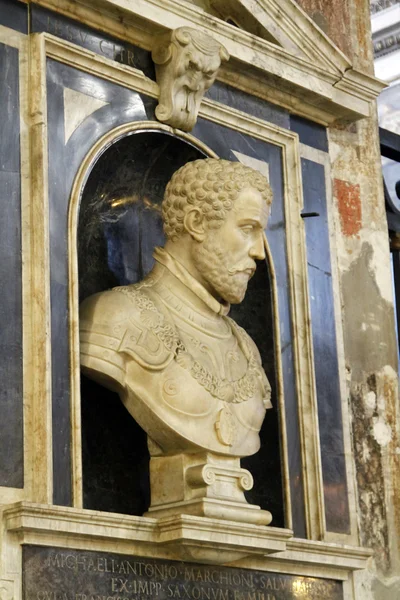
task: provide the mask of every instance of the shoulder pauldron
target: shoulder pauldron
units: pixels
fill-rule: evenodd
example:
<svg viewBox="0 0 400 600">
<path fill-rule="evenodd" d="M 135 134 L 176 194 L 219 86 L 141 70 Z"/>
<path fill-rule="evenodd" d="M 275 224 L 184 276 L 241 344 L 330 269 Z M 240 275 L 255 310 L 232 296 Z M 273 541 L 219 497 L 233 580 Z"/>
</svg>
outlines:
<svg viewBox="0 0 400 600">
<path fill-rule="evenodd" d="M 114 293 L 122 293 L 132 301 L 132 310 L 129 314 L 129 321 L 118 350 L 130 356 L 142 366 L 149 369 L 158 370 L 165 368 L 174 357 L 178 341 L 176 330 L 167 310 L 157 297 L 148 287 L 142 291 L 140 286 L 127 286 L 113 289 Z"/>
</svg>

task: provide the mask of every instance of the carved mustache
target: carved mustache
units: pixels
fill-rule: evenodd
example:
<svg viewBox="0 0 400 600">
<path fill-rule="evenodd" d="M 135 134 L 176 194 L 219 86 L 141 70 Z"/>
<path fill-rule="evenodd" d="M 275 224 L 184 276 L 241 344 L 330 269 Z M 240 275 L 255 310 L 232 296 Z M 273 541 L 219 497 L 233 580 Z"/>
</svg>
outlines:
<svg viewBox="0 0 400 600">
<path fill-rule="evenodd" d="M 249 278 L 253 276 L 255 271 L 255 267 L 251 266 L 242 265 L 238 265 L 238 266 L 228 269 L 228 274 L 230 275 L 234 275 L 238 273 L 244 273 L 250 276 L 249 277 Z"/>
<path fill-rule="evenodd" d="M 194 93 L 199 91 L 201 86 L 199 85 L 201 84 L 196 81 L 192 83 L 189 83 L 185 86 L 187 90 Z"/>
</svg>

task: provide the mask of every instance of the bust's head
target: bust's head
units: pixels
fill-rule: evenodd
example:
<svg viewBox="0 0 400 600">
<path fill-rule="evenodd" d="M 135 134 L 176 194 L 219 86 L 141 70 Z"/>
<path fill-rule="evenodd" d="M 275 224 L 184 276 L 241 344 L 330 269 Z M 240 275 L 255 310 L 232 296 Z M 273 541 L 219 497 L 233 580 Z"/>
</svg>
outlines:
<svg viewBox="0 0 400 600">
<path fill-rule="evenodd" d="M 257 171 L 240 163 L 219 159 L 202 159 L 188 163 L 175 172 L 167 186 L 162 206 L 163 219 L 168 248 L 208 290 L 217 298 L 232 303 L 238 303 L 243 300 L 249 280 L 256 268 L 255 260 L 265 258 L 264 232 L 269 214 L 272 197 L 272 191 L 266 178 Z"/>
</svg>

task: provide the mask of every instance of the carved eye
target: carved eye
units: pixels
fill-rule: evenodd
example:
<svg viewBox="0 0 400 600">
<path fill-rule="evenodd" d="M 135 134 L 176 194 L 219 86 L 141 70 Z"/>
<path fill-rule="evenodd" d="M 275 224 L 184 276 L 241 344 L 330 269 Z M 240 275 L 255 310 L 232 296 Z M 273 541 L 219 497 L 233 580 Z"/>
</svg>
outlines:
<svg viewBox="0 0 400 600">
<path fill-rule="evenodd" d="M 246 235 L 248 235 L 254 231 L 254 226 L 252 225 L 246 225 L 241 227 L 241 231 Z"/>
<path fill-rule="evenodd" d="M 189 62 L 189 66 L 188 68 L 192 70 L 196 71 L 200 70 L 198 65 L 194 62 L 190 60 Z"/>
</svg>

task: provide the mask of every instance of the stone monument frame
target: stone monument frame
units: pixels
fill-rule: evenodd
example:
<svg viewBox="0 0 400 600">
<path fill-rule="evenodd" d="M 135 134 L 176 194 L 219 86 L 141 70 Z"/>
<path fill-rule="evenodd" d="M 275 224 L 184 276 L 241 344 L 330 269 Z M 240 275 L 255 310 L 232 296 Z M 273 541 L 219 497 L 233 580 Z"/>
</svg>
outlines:
<svg viewBox="0 0 400 600">
<path fill-rule="evenodd" d="M 74 498 L 77 506 L 83 507 L 81 425 L 81 399 L 80 382 L 81 374 L 79 348 L 79 289 L 78 228 L 80 201 L 88 178 L 97 160 L 114 144 L 135 133 L 139 134 L 143 132 L 161 132 L 169 134 L 180 140 L 188 142 L 211 158 L 218 158 L 217 154 L 200 140 L 189 134 L 155 121 L 139 121 L 123 125 L 111 130 L 95 143 L 83 161 L 75 179 L 70 199 L 68 225 L 69 271 L 69 313 L 73 316 L 70 326 L 70 337 L 71 393 L 72 401 L 71 406 L 73 425 Z M 279 405 L 279 412 L 283 414 L 284 408 L 281 351 L 281 346 L 279 334 L 278 296 L 275 282 L 276 278 L 273 260 L 269 247 L 267 245 L 265 259 L 270 277 L 269 283 L 272 297 L 276 379 L 277 379 L 277 396 L 274 401 Z M 279 424 L 279 436 L 281 440 L 282 472 L 282 490 L 285 501 L 284 505 L 285 520 L 291 524 L 291 503 L 289 485 L 288 457 L 287 457 L 285 420 L 283 416 Z"/>
<path fill-rule="evenodd" d="M 300 216 L 302 201 L 299 143 L 297 134 L 205 98 L 199 115 L 217 124 L 226 124 L 238 131 L 250 134 L 259 139 L 279 146 L 282 150 L 284 168 L 285 210 L 287 217 L 288 260 L 290 267 L 290 291 L 294 329 L 304 336 L 303 342 L 299 337 L 294 339 L 296 373 L 302 446 L 302 456 L 305 466 L 306 479 L 305 486 L 306 518 L 308 536 L 315 539 L 323 530 L 323 503 L 321 474 L 318 443 L 318 423 L 313 372 L 313 357 L 311 337 L 307 326 L 309 307 L 307 292 L 303 222 Z M 82 165 L 76 177 L 71 197 L 69 228 L 69 259 L 71 326 L 71 370 L 73 423 L 79 426 L 73 426 L 73 475 L 74 506 L 82 507 L 79 425 L 78 375 L 79 367 L 77 336 L 78 331 L 76 293 L 77 269 L 74 253 L 74 240 L 78 199 L 84 180 L 92 162 L 99 152 L 116 137 L 124 133 L 120 132 L 110 132 L 95 144 Z M 104 59 L 97 57 L 91 58 L 92 63 L 89 67 L 86 51 L 59 40 L 48 34 L 42 34 L 50 56 L 69 64 L 74 53 L 73 63 L 88 72 L 101 73 Z M 125 79 L 124 68 L 115 64 L 108 65 L 108 73 L 112 71 L 114 80 L 123 80 L 123 84 L 157 98 L 157 85 L 130 69 L 131 80 Z M 285 496 L 289 499 L 289 484 L 286 465 L 285 470 Z M 290 510 L 287 510 L 287 523 L 291 525 Z M 284 429 L 282 448 L 286 448 Z M 317 495 L 310 492 L 317 489 Z M 147 121 L 146 127 L 153 125 Z M 307 435 L 311 430 L 313 435 Z"/>
<path fill-rule="evenodd" d="M 48 57 L 147 94 L 156 99 L 158 92 L 156 84 L 145 78 L 141 72 L 126 67 L 48 34 L 32 34 L 29 39 L 22 34 L 14 33 L 11 40 L 0 28 L 2 39 L 21 50 L 21 83 L 21 111 L 24 121 L 21 139 L 22 177 L 22 235 L 24 306 L 24 365 L 25 485 L 23 489 L 1 488 L 6 502 L 14 505 L 4 510 L 4 539 L 0 577 L 12 594 L 19 599 L 21 586 L 21 544 L 40 544 L 55 546 L 105 549 L 118 548 L 125 553 L 136 552 L 146 554 L 146 547 L 152 545 L 154 553 L 160 556 L 169 555 L 163 544 L 173 543 L 190 524 L 177 524 L 176 529 L 159 532 L 149 520 L 108 515 L 80 510 L 79 485 L 79 465 L 74 464 L 74 478 L 75 490 L 73 507 L 54 506 L 52 491 L 51 368 L 51 334 L 49 308 L 49 224 L 47 128 L 45 63 Z M 270 537 L 275 539 L 275 556 L 265 559 L 262 568 L 330 577 L 344 580 L 345 600 L 354 598 L 353 579 L 348 579 L 349 571 L 365 567 L 369 551 L 347 546 L 334 546 L 316 540 L 329 540 L 325 527 L 318 441 L 318 423 L 313 375 L 313 357 L 309 325 L 309 307 L 303 226 L 300 214 L 302 198 L 299 158 L 305 155 L 296 134 L 212 101 L 206 98 L 202 104 L 200 116 L 215 123 L 227 123 L 239 130 L 281 146 L 285 167 L 285 201 L 290 217 L 287 224 L 290 235 L 289 259 L 292 267 L 290 283 L 294 320 L 300 333 L 296 346 L 297 377 L 302 383 L 299 396 L 303 450 L 307 474 L 306 487 L 308 540 L 289 539 L 291 534 L 281 534 L 280 538 L 271 528 Z M 226 531 L 216 532 L 213 543 L 218 548 L 238 540 L 238 533 L 231 527 L 227 540 Z M 353 519 L 351 536 L 335 536 L 335 542 L 339 539 L 353 543 L 358 539 Z M 189 531 L 197 543 L 201 545 L 203 533 L 194 527 Z M 354 491 L 349 478 L 350 510 L 354 513 Z M 29 94 L 26 82 L 29 45 Z M 318 120 L 325 124 L 329 121 L 324 112 Z M 348 437 L 348 419 L 344 414 L 344 428 Z M 369 97 L 362 101 L 369 108 Z M 77 314 L 71 314 L 72 325 Z"/>
<path fill-rule="evenodd" d="M 313 364 L 313 355 L 311 335 L 309 328 L 309 308 L 303 223 L 300 215 L 303 203 L 301 180 L 299 139 L 297 134 L 252 116 L 205 98 L 201 104 L 200 116 L 214 123 L 228 125 L 238 131 L 279 146 L 282 150 L 284 168 L 285 208 L 287 219 L 288 261 L 291 268 L 289 282 L 293 323 L 298 335 L 294 340 L 302 454 L 305 474 L 305 491 L 307 536 L 312 539 L 319 539 L 325 535 L 322 483 L 318 439 L 318 422 Z M 30 100 L 30 112 L 38 122 L 31 132 L 33 150 L 42 161 L 31 182 L 32 211 L 38 202 L 44 217 L 42 244 L 37 244 L 36 255 L 40 257 L 44 266 L 49 260 L 46 234 L 46 207 L 43 203 L 43 197 L 47 198 L 46 83 L 43 66 L 48 57 L 65 64 L 74 66 L 86 72 L 109 79 L 154 98 L 159 97 L 156 83 L 144 77 L 140 71 L 121 65 L 49 34 L 32 34 L 30 42 L 31 60 L 34 68 L 31 73 L 33 94 Z M 48 366 L 50 341 L 47 333 L 39 333 L 46 351 L 38 360 L 37 370 L 45 374 L 43 379 L 35 383 L 36 390 L 33 396 L 33 413 L 42 416 L 37 426 L 41 436 L 41 450 L 33 449 L 34 462 L 40 466 L 39 471 L 44 477 L 37 477 L 33 483 L 39 501 L 51 501 L 52 496 L 51 469 L 51 428 L 46 426 L 51 410 L 51 395 Z M 73 427 L 73 506 L 82 507 L 79 431 L 78 427 Z M 42 310 L 36 313 L 34 328 L 43 332 L 49 332 L 49 319 L 46 294 L 41 296 Z M 76 391 L 77 350 L 76 337 L 72 340 L 71 359 L 71 384 Z M 72 302 L 71 329 L 77 331 L 77 307 Z M 76 392 L 72 396 L 72 421 L 77 424 Z M 83 166 L 76 180 L 72 198 L 76 197 L 77 186 L 81 185 Z M 43 284 L 42 273 L 36 273 L 41 285 Z M 75 277 L 75 265 L 69 275 Z"/>
</svg>

